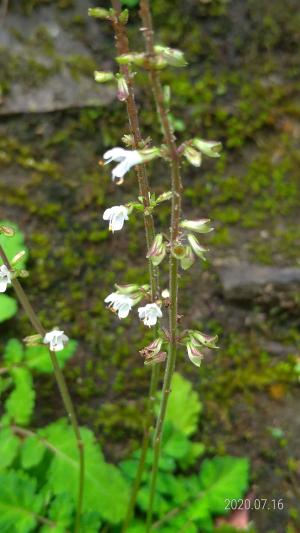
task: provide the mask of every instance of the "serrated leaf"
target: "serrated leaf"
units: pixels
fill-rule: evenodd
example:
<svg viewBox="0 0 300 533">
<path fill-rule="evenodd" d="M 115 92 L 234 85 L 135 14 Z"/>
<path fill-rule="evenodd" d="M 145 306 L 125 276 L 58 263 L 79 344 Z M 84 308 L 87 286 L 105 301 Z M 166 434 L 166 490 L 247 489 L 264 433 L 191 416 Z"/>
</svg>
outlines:
<svg viewBox="0 0 300 533">
<path fill-rule="evenodd" d="M 6 295 L 7 294 L 0 294 L 0 322 L 2 322 L 11 318 L 16 314 L 17 310 L 17 304 L 15 300 L 11 297 Z"/>
<path fill-rule="evenodd" d="M 42 497 L 36 493 L 36 482 L 21 472 L 12 471 L 0 473 L 0 529 L 1 533 L 27 533 L 33 530 L 37 524 L 36 514 L 41 512 L 43 501 Z"/>
<path fill-rule="evenodd" d="M 14 229 L 15 233 L 13 237 L 6 237 L 2 234 L 0 234 L 0 244 L 3 248 L 9 261 L 11 261 L 17 253 L 24 250 L 26 253 L 18 263 L 18 268 L 25 268 L 26 262 L 28 255 L 28 251 L 25 245 L 24 240 L 24 235 L 19 229 L 17 225 L 8 221 L 0 221 L 0 225 L 8 226 Z M 0 266 L 4 263 L 0 258 Z"/>
<path fill-rule="evenodd" d="M 67 529 L 71 526 L 72 522 L 72 517 L 74 510 L 74 505 L 71 498 L 68 494 L 62 494 L 57 497 L 51 502 L 49 510 L 47 517 L 52 521 L 56 523 L 56 527 L 46 525 L 41 528 L 41 533 L 65 533 Z"/>
<path fill-rule="evenodd" d="M 177 429 L 187 436 L 191 435 L 197 430 L 199 418 L 199 414 L 202 409 L 202 405 L 198 397 L 197 393 L 193 391 L 191 383 L 180 375 L 181 374 L 175 372 L 172 381 L 172 392 L 169 399 L 166 417 L 166 421 L 170 422 Z M 177 416 L 179 412 L 181 416 Z"/>
<path fill-rule="evenodd" d="M 42 345 L 37 346 L 28 346 L 25 350 L 24 360 L 28 368 L 32 369 L 37 370 L 42 373 L 51 373 L 53 370 L 53 368 L 48 348 Z M 56 352 L 57 359 L 61 368 L 65 367 L 65 362 L 72 357 L 75 351 L 77 346 L 77 342 L 71 339 L 63 350 Z"/>
<path fill-rule="evenodd" d="M 199 476 L 199 490 L 204 494 L 194 505 L 190 516 L 197 519 L 203 507 L 209 509 L 210 513 L 221 514 L 225 514 L 226 499 L 237 499 L 242 497 L 248 486 L 248 477 L 249 463 L 246 458 L 237 458 L 229 456 L 215 457 L 212 459 L 206 459 L 202 464 Z"/>
<path fill-rule="evenodd" d="M 22 425 L 27 425 L 29 422 L 34 408 L 35 394 L 32 383 L 32 377 L 29 371 L 24 368 L 14 368 L 10 370 L 14 383 L 15 387 L 5 403 L 6 412 L 10 419 L 16 423 Z"/>
<path fill-rule="evenodd" d="M 22 361 L 23 357 L 23 346 L 21 342 L 19 340 L 15 339 L 10 339 L 5 346 L 3 357 L 4 357 L 4 361 L 8 364 L 14 364 L 19 363 Z"/>
<path fill-rule="evenodd" d="M 171 427 L 171 430 L 165 438 L 165 431 L 164 436 L 162 448 L 163 453 L 172 457 L 177 460 L 185 457 L 190 451 L 191 443 L 187 438 L 182 432 L 177 430 L 173 427 Z"/>
<path fill-rule="evenodd" d="M 100 530 L 101 523 L 101 519 L 99 515 L 99 513 L 95 512 L 84 513 L 81 520 L 80 533 L 98 533 Z"/>
<path fill-rule="evenodd" d="M 20 444 L 20 440 L 14 434 L 10 428 L 5 428 L 0 430 L 0 471 L 7 467 L 11 465 L 15 458 L 18 452 Z"/>
<path fill-rule="evenodd" d="M 105 463 L 100 447 L 96 443 L 93 433 L 86 428 L 81 428 L 82 439 L 84 443 L 85 457 L 85 482 L 83 508 L 85 512 L 96 511 L 107 521 L 111 523 L 118 523 L 124 518 L 128 502 L 129 494 L 128 486 L 118 469 L 112 465 Z M 68 426 L 65 420 L 61 420 L 41 430 L 40 434 L 47 439 L 55 453 L 47 473 L 48 485 L 56 496 L 65 492 L 70 493 L 74 502 L 77 502 L 79 471 L 79 462 L 77 446 L 72 428 Z"/>
<path fill-rule="evenodd" d="M 43 457 L 46 450 L 45 445 L 35 436 L 31 436 L 26 438 L 22 445 L 21 452 L 21 464 L 24 469 L 28 469 L 33 467 L 39 464 Z"/>
</svg>

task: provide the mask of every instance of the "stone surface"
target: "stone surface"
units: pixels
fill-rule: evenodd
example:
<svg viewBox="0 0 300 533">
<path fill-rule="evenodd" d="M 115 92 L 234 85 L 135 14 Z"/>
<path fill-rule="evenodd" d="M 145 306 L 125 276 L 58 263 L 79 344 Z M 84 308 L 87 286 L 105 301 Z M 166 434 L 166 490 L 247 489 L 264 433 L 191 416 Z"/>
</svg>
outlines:
<svg viewBox="0 0 300 533">
<path fill-rule="evenodd" d="M 294 267 L 278 268 L 280 267 L 267 267 L 244 262 L 235 264 L 221 265 L 217 267 L 218 274 L 220 279 L 224 296 L 229 299 L 236 300 L 247 300 L 262 296 L 267 300 L 276 297 L 280 297 L 285 294 L 293 297 L 300 293 L 300 268 Z"/>
<path fill-rule="evenodd" d="M 113 84 L 100 85 L 95 83 L 92 72 L 97 65 L 97 58 L 105 45 L 101 26 L 87 16 L 87 9 L 86 2 L 78 1 L 75 14 L 79 16 L 87 38 L 79 38 L 70 22 L 75 13 L 71 10 L 62 13 L 53 6 L 49 5 L 37 9 L 27 16 L 22 13 L 7 13 L 4 24 L 0 33 L 0 51 L 1 55 L 0 74 L 0 85 L 5 87 L 0 98 L 0 114 L 47 112 L 69 108 L 91 106 L 105 106 L 115 98 L 116 90 Z"/>
</svg>

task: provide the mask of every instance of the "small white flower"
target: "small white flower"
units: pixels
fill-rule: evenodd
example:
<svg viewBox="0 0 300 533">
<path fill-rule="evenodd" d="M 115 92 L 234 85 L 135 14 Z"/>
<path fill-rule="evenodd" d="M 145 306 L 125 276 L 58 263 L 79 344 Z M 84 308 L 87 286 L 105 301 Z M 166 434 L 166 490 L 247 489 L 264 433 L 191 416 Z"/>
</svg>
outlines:
<svg viewBox="0 0 300 533">
<path fill-rule="evenodd" d="M 126 220 L 128 220 L 128 210 L 125 206 L 121 205 L 119 206 L 114 206 L 110 208 L 106 209 L 103 215 L 103 219 L 109 221 L 109 230 L 113 232 L 121 230 L 123 227 L 125 219 Z"/>
<path fill-rule="evenodd" d="M 54 329 L 53 331 L 47 332 L 43 340 L 44 343 L 50 345 L 49 348 L 52 351 L 60 351 L 64 349 L 64 345 L 68 342 L 69 338 L 64 334 L 64 331 Z"/>
<path fill-rule="evenodd" d="M 118 315 L 119 319 L 126 318 L 128 315 L 134 303 L 133 299 L 131 298 L 127 295 L 114 292 L 107 296 L 104 301 L 109 304 L 111 304 L 109 306 L 114 310 L 112 311 L 118 312 Z"/>
<path fill-rule="evenodd" d="M 105 164 L 112 163 L 110 162 L 115 161 L 120 163 L 113 169 L 112 173 L 112 177 L 113 181 L 117 178 L 120 185 L 123 181 L 123 177 L 130 169 L 130 168 L 143 162 L 143 158 L 141 154 L 136 150 L 127 150 L 120 147 L 116 147 L 108 151 L 102 156 L 106 160 Z"/>
<path fill-rule="evenodd" d="M 161 318 L 162 316 L 162 312 L 159 306 L 155 303 L 150 303 L 152 304 L 147 304 L 146 306 L 138 308 L 139 318 L 143 321 L 146 326 L 150 327 L 156 324 L 157 322 L 157 318 Z"/>
<path fill-rule="evenodd" d="M 6 265 L 2 265 L 0 268 L 0 293 L 2 293 L 6 291 L 8 285 L 11 284 L 11 274 Z"/>
</svg>

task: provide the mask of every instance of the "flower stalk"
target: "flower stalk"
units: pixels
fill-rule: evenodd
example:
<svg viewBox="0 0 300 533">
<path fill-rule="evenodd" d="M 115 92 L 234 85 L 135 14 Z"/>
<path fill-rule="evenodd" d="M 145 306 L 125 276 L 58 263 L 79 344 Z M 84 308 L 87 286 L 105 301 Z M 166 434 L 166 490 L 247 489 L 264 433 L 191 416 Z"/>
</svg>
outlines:
<svg viewBox="0 0 300 533">
<path fill-rule="evenodd" d="M 172 195 L 171 222 L 171 235 L 170 244 L 171 252 L 176 242 L 179 232 L 182 187 L 180 171 L 180 159 L 175 139 L 168 115 L 168 109 L 166 108 L 163 89 L 157 69 L 151 67 L 152 61 L 155 57 L 155 48 L 154 43 L 152 18 L 148 0 L 141 0 L 140 5 L 140 14 L 143 25 L 143 32 L 146 46 L 146 50 L 149 60 L 149 76 L 155 102 L 157 113 L 160 119 L 165 143 L 168 149 L 171 169 Z M 146 531 L 149 532 L 151 527 L 158 469 L 161 446 L 162 433 L 168 401 L 171 390 L 171 384 L 175 366 L 177 350 L 177 326 L 178 304 L 178 266 L 179 260 L 171 253 L 169 263 L 169 287 L 170 297 L 169 320 L 169 332 L 170 336 L 169 351 L 165 370 L 162 394 L 154 436 L 154 456 L 151 475 L 150 486 L 150 495 L 147 516 Z"/>
<path fill-rule="evenodd" d="M 154 418 L 154 405 L 159 379 L 159 374 L 160 368 L 158 364 L 153 364 L 151 371 L 149 394 L 146 407 L 143 438 L 140 457 L 136 475 L 132 488 L 128 507 L 125 519 L 123 524 L 122 531 L 125 532 L 129 525 L 133 515 L 138 492 L 141 482 L 145 466 L 146 457 L 150 441 L 151 430 Z M 119 65 L 120 73 L 126 85 L 126 104 L 129 127 L 133 142 L 133 148 L 137 150 L 142 147 L 142 138 L 140 129 L 138 112 L 135 100 L 135 96 L 132 76 L 128 65 Z M 148 254 L 153 244 L 155 237 L 155 229 L 154 222 L 150 207 L 150 191 L 147 172 L 146 165 L 142 163 L 136 166 L 136 170 L 139 188 L 139 193 L 142 199 L 144 210 L 144 222 L 146 238 L 147 254 Z M 119 0 L 112 0 L 112 6 L 116 12 L 116 16 L 112 18 L 112 26 L 114 31 L 116 47 L 118 55 L 130 54 L 129 44 L 125 25 L 120 20 L 121 6 Z M 151 301 L 155 302 L 159 292 L 159 275 L 157 266 L 148 257 L 148 262 L 151 296 Z"/>
<path fill-rule="evenodd" d="M 55 351 L 49 349 L 49 353 L 53 367 L 56 380 L 68 417 L 69 418 L 74 432 L 79 458 L 79 477 L 78 494 L 74 532 L 75 533 L 80 533 L 80 522 L 82 511 L 84 484 L 84 445 L 81 436 L 80 429 L 75 410 L 66 382 L 62 371 L 59 365 Z M 11 276 L 11 283 L 15 291 L 17 297 L 34 329 L 36 330 L 37 334 L 44 338 L 47 333 L 40 321 L 19 281 L 16 277 Z M 13 272 L 11 265 L 2 246 L 0 244 L 0 256 L 7 270 L 11 273 Z"/>
</svg>

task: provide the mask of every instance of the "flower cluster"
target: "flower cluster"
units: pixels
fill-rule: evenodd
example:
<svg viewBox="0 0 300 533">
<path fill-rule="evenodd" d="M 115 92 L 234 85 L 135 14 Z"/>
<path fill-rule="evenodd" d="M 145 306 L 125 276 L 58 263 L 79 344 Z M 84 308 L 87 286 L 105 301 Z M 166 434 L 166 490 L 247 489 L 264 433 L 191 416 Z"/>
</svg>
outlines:
<svg viewBox="0 0 300 533">
<path fill-rule="evenodd" d="M 147 294 L 148 286 L 139 287 L 133 283 L 132 285 L 118 286 L 117 284 L 117 290 L 106 297 L 104 301 L 113 312 L 117 314 L 119 319 L 126 318 L 134 305 L 135 305 Z M 138 315 L 145 325 L 149 327 L 153 326 L 157 323 L 157 319 L 162 317 L 162 312 L 158 303 L 150 303 L 138 308 Z"/>
<path fill-rule="evenodd" d="M 210 336 L 195 330 L 189 330 L 186 337 L 185 342 L 188 356 L 192 363 L 196 365 L 196 366 L 200 366 L 204 355 L 202 352 L 203 347 L 213 349 L 217 349 L 218 347 L 216 344 L 218 337 L 216 336 Z"/>
</svg>

